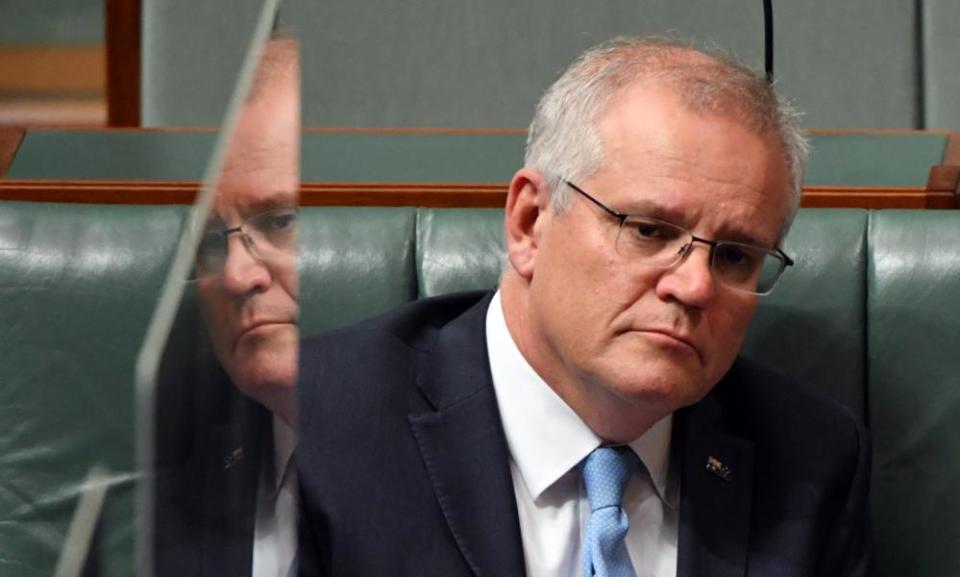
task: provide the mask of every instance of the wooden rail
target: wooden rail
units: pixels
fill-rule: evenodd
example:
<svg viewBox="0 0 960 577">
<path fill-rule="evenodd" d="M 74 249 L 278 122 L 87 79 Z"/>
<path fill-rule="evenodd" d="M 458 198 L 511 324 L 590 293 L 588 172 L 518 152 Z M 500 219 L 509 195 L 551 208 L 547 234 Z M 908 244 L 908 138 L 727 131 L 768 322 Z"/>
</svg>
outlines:
<svg viewBox="0 0 960 577">
<path fill-rule="evenodd" d="M 301 183 L 301 204 L 309 206 L 404 206 L 453 207 L 503 207 L 508 182 L 480 183 L 458 182 L 308 182 Z M 925 186 L 879 187 L 833 186 L 806 186 L 803 192 L 802 205 L 808 207 L 908 208 L 917 209 L 959 209 L 958 194 L 960 187 L 960 133 L 948 133 L 948 144 L 941 165 L 932 166 Z M 190 204 L 200 186 L 197 181 L 86 181 L 22 179 L 18 180 L 0 180 L 0 200 L 104 204 Z M 0 179 L 12 161 L 24 136 L 23 129 L 0 128 Z M 348 129 L 310 131 L 336 132 L 425 133 L 521 133 L 510 129 L 482 130 L 454 130 L 408 129 L 396 130 Z M 207 130 L 193 128 L 173 131 Z"/>
</svg>

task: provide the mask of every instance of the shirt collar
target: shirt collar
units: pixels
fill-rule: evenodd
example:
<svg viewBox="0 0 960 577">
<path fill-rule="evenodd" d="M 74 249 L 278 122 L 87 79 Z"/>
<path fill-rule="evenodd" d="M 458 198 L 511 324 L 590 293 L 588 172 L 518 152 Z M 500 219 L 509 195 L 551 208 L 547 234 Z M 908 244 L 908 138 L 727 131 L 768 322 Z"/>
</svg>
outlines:
<svg viewBox="0 0 960 577">
<path fill-rule="evenodd" d="M 278 416 L 272 414 L 273 441 L 274 445 L 273 458 L 274 490 L 279 491 L 285 481 L 291 467 L 291 462 L 296 444 L 297 436 L 295 431 Z"/>
<path fill-rule="evenodd" d="M 531 496 L 536 499 L 603 442 L 532 368 L 517 347 L 506 324 L 499 291 L 493 297 L 486 316 L 487 349 L 496 396 L 510 454 Z M 675 507 L 675 496 L 668 489 L 672 414 L 659 421 L 640 437 L 629 443 L 647 469 L 658 496 L 671 507 Z"/>
</svg>

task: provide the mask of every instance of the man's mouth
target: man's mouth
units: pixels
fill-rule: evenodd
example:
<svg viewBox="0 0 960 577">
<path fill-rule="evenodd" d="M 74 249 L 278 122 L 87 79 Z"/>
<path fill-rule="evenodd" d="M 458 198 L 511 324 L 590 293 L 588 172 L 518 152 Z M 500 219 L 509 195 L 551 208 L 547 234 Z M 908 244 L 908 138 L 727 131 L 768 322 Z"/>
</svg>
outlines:
<svg viewBox="0 0 960 577">
<path fill-rule="evenodd" d="M 636 330 L 638 332 L 650 335 L 658 340 L 674 347 L 687 350 L 697 356 L 702 364 L 704 360 L 699 348 L 694 343 L 693 339 L 687 335 L 670 329 L 656 328 L 644 328 Z"/>
<path fill-rule="evenodd" d="M 261 319 L 244 324 L 240 328 L 236 333 L 234 341 L 234 349 L 245 337 L 256 336 L 262 332 L 266 332 L 278 327 L 289 326 L 295 327 L 296 323 L 290 320 L 272 319 Z"/>
</svg>

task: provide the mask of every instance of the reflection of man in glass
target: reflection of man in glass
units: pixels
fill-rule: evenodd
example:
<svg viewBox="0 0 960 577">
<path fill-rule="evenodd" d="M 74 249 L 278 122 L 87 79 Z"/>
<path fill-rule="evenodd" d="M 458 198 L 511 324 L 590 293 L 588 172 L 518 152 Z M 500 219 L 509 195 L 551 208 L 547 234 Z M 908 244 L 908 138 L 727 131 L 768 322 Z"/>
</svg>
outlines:
<svg viewBox="0 0 960 577">
<path fill-rule="evenodd" d="M 298 85 L 296 75 L 295 49 L 290 41 L 274 40 L 266 46 L 263 64 L 238 124 L 219 185 L 214 210 L 199 249 L 196 271 L 198 277 L 197 290 L 201 298 L 216 355 L 238 389 L 290 423 L 293 412 L 298 331 L 296 326 L 297 308 L 295 209 L 299 175 L 298 154 L 299 132 Z"/>
<path fill-rule="evenodd" d="M 186 430 L 158 435 L 159 452 L 173 455 L 174 466 L 157 476 L 157 574 L 286 576 L 293 562 L 296 546 L 296 488 L 291 459 L 295 438 L 293 430 L 298 343 L 297 314 L 296 209 L 299 180 L 299 81 L 297 44 L 291 39 L 274 38 L 264 47 L 261 62 L 230 141 L 214 204 L 198 249 L 194 272 L 195 284 L 214 355 L 221 366 L 207 374 L 201 374 L 175 410 L 192 414 L 175 416 L 186 424 Z M 158 429 L 171 428 L 160 416 Z"/>
</svg>

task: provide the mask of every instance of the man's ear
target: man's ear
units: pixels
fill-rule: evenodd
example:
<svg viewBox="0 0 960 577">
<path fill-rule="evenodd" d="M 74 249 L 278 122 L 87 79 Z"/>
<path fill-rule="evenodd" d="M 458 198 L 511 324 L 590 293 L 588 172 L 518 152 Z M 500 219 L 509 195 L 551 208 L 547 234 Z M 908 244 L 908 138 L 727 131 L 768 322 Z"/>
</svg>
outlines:
<svg viewBox="0 0 960 577">
<path fill-rule="evenodd" d="M 505 208 L 504 222 L 506 246 L 509 259 L 513 269 L 522 277 L 529 281 L 532 277 L 539 238 L 538 232 L 545 218 L 549 202 L 549 195 L 544 178 L 538 171 L 528 168 L 523 168 L 516 173 L 511 181 Z"/>
</svg>

